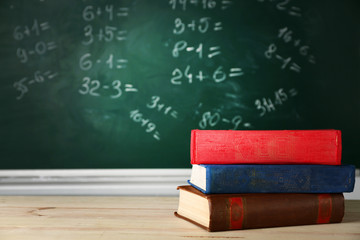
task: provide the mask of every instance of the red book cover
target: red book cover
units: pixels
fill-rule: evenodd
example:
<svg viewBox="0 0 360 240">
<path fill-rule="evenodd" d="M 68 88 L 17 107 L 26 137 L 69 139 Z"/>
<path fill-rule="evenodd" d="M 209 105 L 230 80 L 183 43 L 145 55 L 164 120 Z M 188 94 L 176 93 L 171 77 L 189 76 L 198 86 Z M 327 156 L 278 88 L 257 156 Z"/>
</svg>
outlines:
<svg viewBox="0 0 360 240">
<path fill-rule="evenodd" d="M 310 164 L 337 165 L 341 165 L 341 153 L 342 149 L 341 138 L 341 131 L 337 130 L 239 130 L 192 130 L 191 135 L 191 164 Z"/>
</svg>

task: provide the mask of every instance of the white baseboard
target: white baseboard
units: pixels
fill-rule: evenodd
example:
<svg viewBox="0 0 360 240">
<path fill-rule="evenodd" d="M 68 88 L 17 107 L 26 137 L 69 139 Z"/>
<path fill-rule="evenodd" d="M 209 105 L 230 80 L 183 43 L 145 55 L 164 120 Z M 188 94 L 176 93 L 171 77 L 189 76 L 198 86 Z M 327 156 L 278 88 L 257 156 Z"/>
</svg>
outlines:
<svg viewBox="0 0 360 240">
<path fill-rule="evenodd" d="M 185 185 L 190 177 L 191 169 L 129 169 L 107 170 L 98 169 L 96 170 L 6 170 L 0 171 L 0 195 L 177 195 L 178 193 L 176 189 L 178 185 Z"/>
<path fill-rule="evenodd" d="M 95 170 L 0 170 L 0 195 L 131 195 L 178 196 L 176 188 L 180 185 L 185 185 L 190 177 L 191 169 L 119 169 L 109 170 L 97 169 Z M 356 169 L 356 181 L 355 188 L 353 193 L 344 193 L 345 199 L 356 199 L 360 200 L 360 169 Z"/>
</svg>

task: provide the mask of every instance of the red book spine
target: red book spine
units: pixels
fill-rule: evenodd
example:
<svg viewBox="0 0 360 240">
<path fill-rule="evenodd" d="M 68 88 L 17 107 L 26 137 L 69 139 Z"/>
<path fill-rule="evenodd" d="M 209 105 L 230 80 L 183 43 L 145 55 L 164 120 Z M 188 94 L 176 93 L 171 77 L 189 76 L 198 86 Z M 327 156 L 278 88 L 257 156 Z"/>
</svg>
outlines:
<svg viewBox="0 0 360 240">
<path fill-rule="evenodd" d="M 252 130 L 245 131 L 236 130 L 192 130 L 191 135 L 191 164 L 310 164 L 341 165 L 341 153 L 342 149 L 341 140 L 341 131 L 337 130 Z"/>
</svg>

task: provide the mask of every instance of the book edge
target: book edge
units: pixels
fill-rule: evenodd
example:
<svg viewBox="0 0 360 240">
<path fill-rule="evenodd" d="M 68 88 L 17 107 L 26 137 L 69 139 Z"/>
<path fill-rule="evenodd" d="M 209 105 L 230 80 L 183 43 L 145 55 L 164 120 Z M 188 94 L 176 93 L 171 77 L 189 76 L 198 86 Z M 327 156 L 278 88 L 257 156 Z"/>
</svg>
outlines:
<svg viewBox="0 0 360 240">
<path fill-rule="evenodd" d="M 196 129 L 192 130 L 191 131 L 190 148 L 190 160 L 191 164 L 197 164 L 196 161 L 197 163 L 196 154 L 196 146 L 197 144 L 196 139 L 196 135 L 198 130 Z"/>
<path fill-rule="evenodd" d="M 205 190 L 201 188 L 195 184 L 188 180 L 188 182 L 190 185 L 191 186 L 203 193 L 206 194 L 210 194 L 212 193 L 208 192 Z"/>
<path fill-rule="evenodd" d="M 342 137 L 341 133 L 342 134 L 340 130 L 336 130 L 336 136 L 337 150 L 336 163 L 334 164 L 339 165 L 341 165 L 342 151 Z"/>
<path fill-rule="evenodd" d="M 176 211 L 175 210 L 174 215 L 179 218 L 187 221 L 197 226 L 202 228 L 203 229 L 209 231 L 207 232 L 211 232 L 213 231 L 209 228 L 199 223 L 181 215 Z"/>
</svg>

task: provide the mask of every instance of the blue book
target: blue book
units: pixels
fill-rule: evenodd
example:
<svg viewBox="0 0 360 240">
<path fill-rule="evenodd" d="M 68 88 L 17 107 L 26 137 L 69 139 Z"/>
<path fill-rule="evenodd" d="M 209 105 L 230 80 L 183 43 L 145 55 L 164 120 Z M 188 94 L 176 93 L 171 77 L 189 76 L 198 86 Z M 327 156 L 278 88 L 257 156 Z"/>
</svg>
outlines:
<svg viewBox="0 0 360 240">
<path fill-rule="evenodd" d="M 201 165 L 193 165 L 191 175 L 190 184 L 204 193 L 208 194 L 225 193 L 333 193 L 352 192 L 354 188 L 355 176 L 355 166 L 349 165 L 256 165 Z"/>
</svg>

